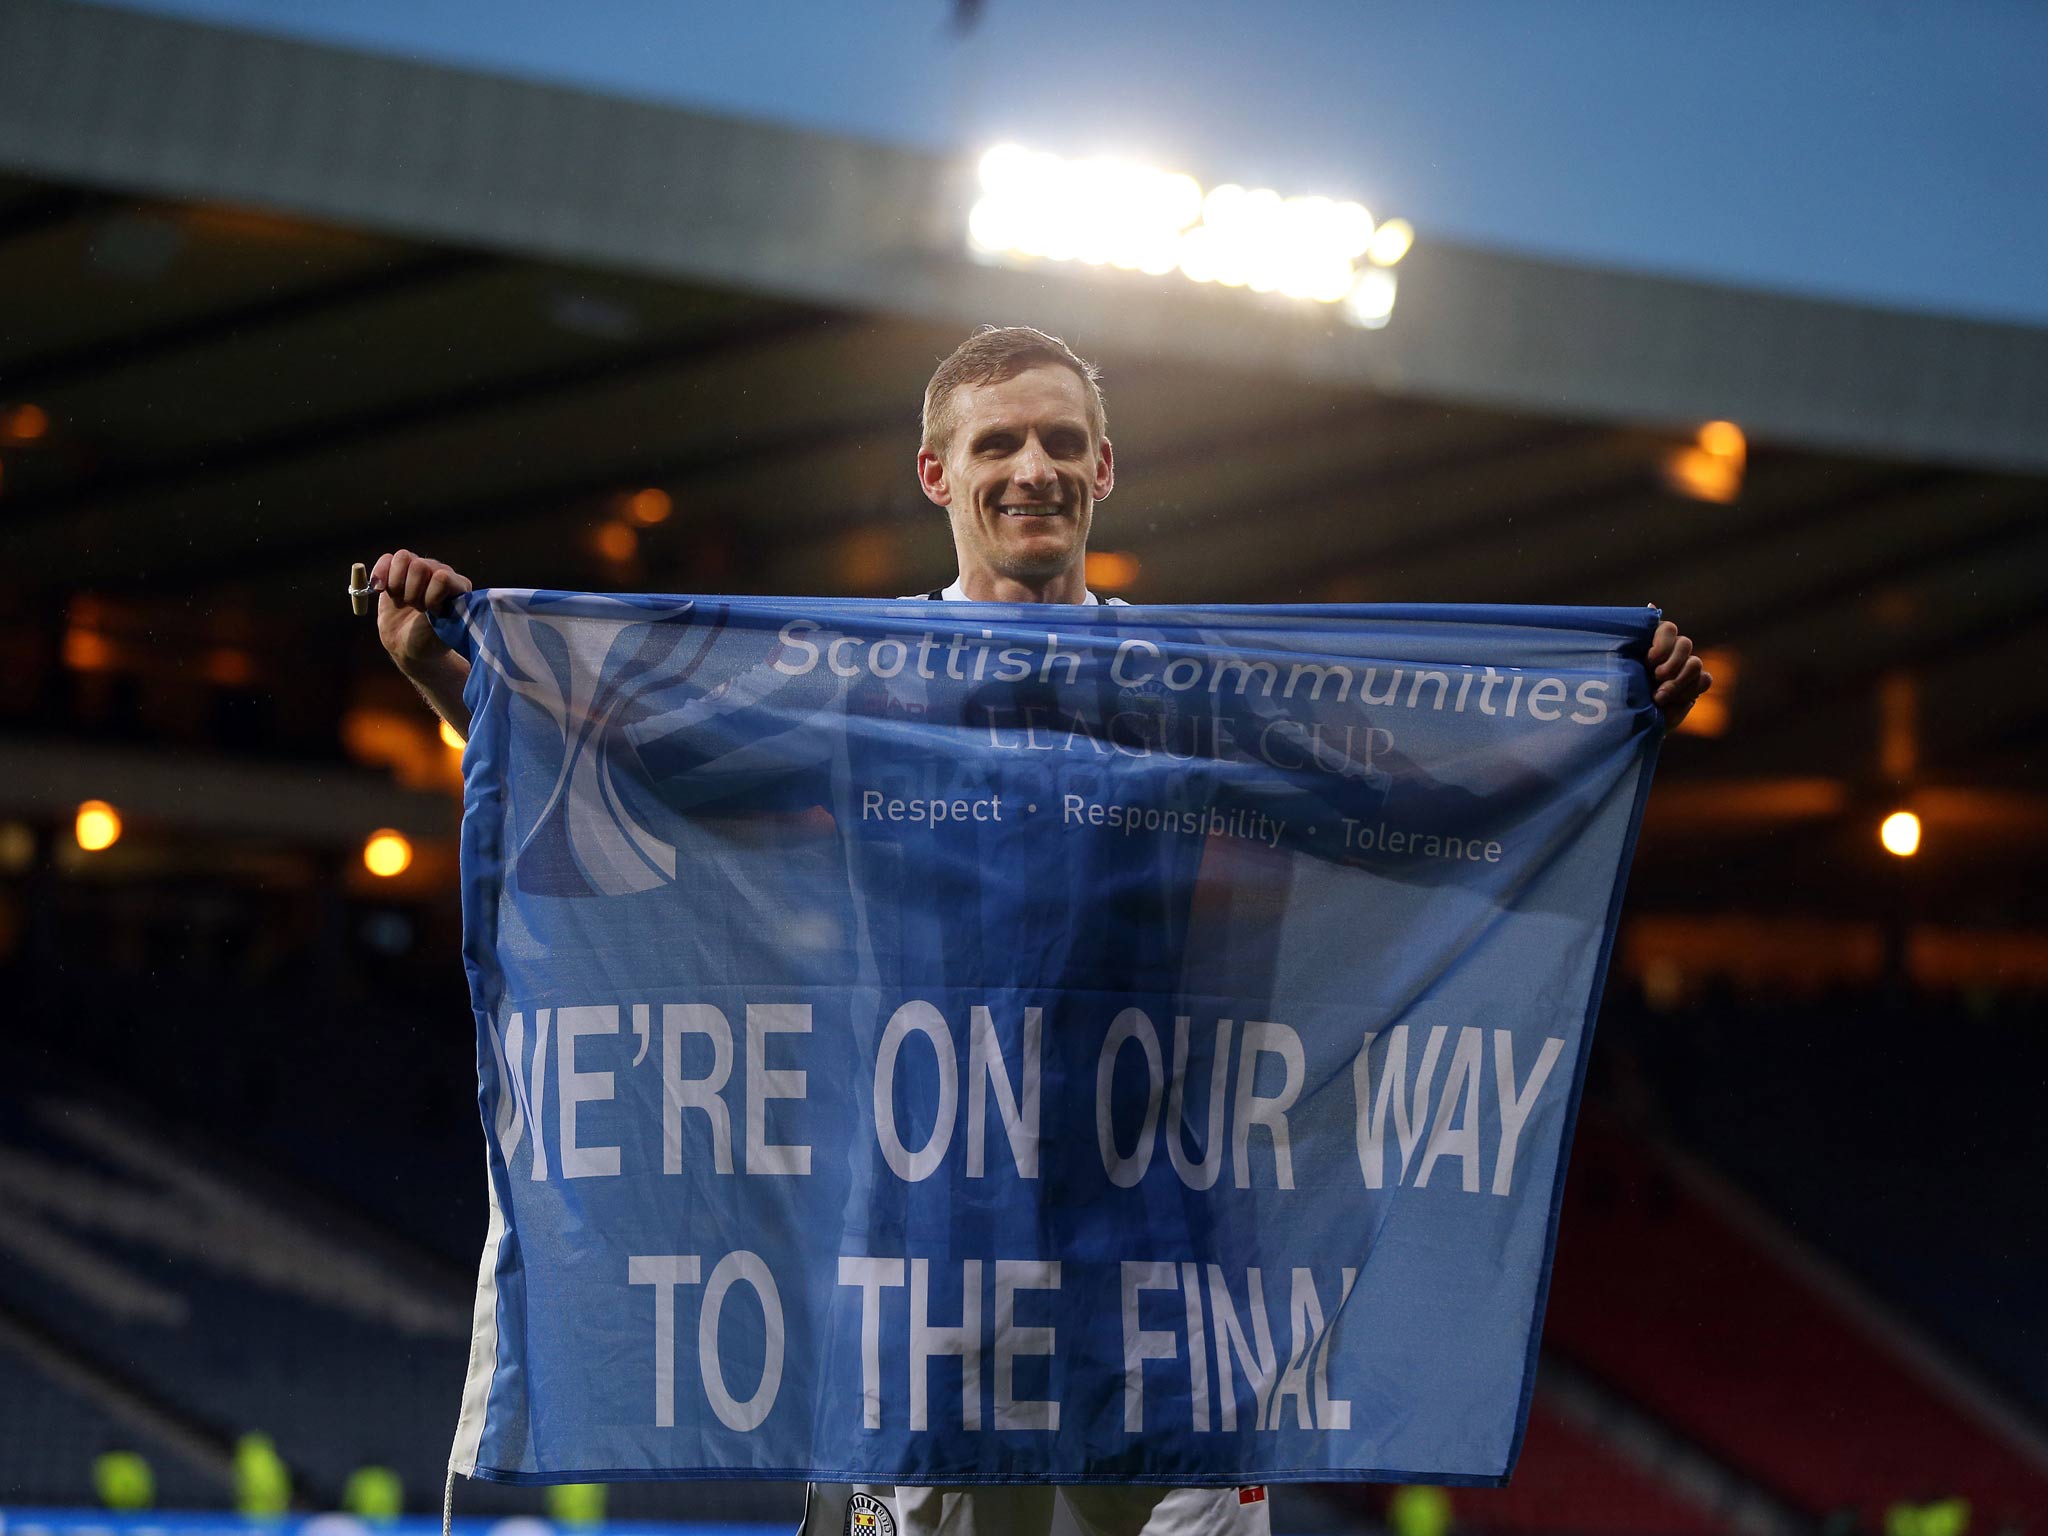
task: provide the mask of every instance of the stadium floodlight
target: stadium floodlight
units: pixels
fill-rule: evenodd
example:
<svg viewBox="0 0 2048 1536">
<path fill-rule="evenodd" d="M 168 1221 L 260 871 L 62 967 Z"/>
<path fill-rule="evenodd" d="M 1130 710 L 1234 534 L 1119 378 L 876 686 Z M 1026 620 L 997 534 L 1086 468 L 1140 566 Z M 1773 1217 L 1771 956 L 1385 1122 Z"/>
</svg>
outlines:
<svg viewBox="0 0 2048 1536">
<path fill-rule="evenodd" d="M 968 214 L 969 249 L 984 259 L 1073 262 L 1161 276 L 1177 271 L 1188 280 L 1336 306 L 1357 325 L 1378 329 L 1391 317 L 1396 286 L 1386 268 L 1399 261 L 1413 242 L 1413 228 L 1401 219 L 1377 225 L 1365 205 L 1318 196 L 1283 197 L 1272 189 L 1222 184 L 1206 190 L 1191 176 L 1101 156 L 1075 161 L 1010 143 L 991 148 L 978 163 L 981 195 Z"/>
</svg>

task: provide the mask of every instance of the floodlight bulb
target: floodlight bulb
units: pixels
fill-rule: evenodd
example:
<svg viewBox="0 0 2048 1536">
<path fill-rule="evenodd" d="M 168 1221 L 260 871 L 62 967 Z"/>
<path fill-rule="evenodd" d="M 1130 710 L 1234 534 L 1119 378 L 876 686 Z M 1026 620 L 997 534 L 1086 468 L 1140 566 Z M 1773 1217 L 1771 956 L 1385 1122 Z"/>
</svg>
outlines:
<svg viewBox="0 0 2048 1536">
<path fill-rule="evenodd" d="M 1355 272 L 1347 259 L 1335 259 L 1326 263 L 1314 277 L 1307 289 L 1306 296 L 1320 303 L 1330 304 L 1341 302 L 1354 286 Z"/>
<path fill-rule="evenodd" d="M 1009 248 L 1013 242 L 1013 223 L 1007 202 L 994 196 L 979 199 L 970 212 L 969 223 L 969 238 L 972 247 L 985 252 L 997 252 Z"/>
<path fill-rule="evenodd" d="M 1881 824 L 1879 831 L 1880 841 L 1885 850 L 1898 857 L 1911 857 L 1918 853 L 1921 840 L 1921 823 L 1916 814 L 1906 810 L 1899 810 L 1888 815 Z"/>
<path fill-rule="evenodd" d="M 1345 305 L 1352 319 L 1365 328 L 1377 329 L 1388 323 L 1394 307 L 1397 290 L 1396 279 L 1392 273 L 1378 268 L 1369 268 L 1359 274 Z"/>
<path fill-rule="evenodd" d="M 1371 247 L 1375 229 L 1371 214 L 1365 206 L 1354 201 L 1344 201 L 1335 204 L 1330 217 L 1337 240 L 1347 259 L 1355 259 L 1365 256 Z"/>
<path fill-rule="evenodd" d="M 1203 193 L 1200 185 L 1193 177 L 1183 173 L 1166 173 L 1159 177 L 1156 192 L 1161 217 L 1177 230 L 1185 227 L 1201 217 L 1203 206 Z"/>
<path fill-rule="evenodd" d="M 993 147 L 982 156 L 978 166 L 978 176 L 983 187 L 993 193 L 1008 192 L 1029 176 L 1032 166 L 1031 152 L 1014 143 L 1004 143 Z"/>
<path fill-rule="evenodd" d="M 1384 267 L 1391 267 L 1399 263 L 1412 247 L 1415 236 L 1412 226 L 1404 219 L 1394 218 L 1381 223 L 1371 237 L 1368 253 L 1374 264 Z"/>
<path fill-rule="evenodd" d="M 75 835 L 78 846 L 86 852 L 102 851 L 112 846 L 122 835 L 122 822 L 115 808 L 102 800 L 88 800 L 78 806 L 75 822 Z"/>
<path fill-rule="evenodd" d="M 1247 194 L 1243 186 L 1225 182 L 1211 189 L 1203 200 L 1202 215 L 1204 223 L 1213 228 L 1224 228 L 1237 221 Z"/>
</svg>

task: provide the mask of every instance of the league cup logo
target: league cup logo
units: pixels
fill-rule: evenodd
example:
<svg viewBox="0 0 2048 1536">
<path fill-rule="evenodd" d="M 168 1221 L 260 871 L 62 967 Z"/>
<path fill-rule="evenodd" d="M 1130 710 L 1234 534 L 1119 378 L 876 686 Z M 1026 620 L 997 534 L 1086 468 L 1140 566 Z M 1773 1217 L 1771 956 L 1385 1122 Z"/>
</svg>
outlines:
<svg viewBox="0 0 2048 1536">
<path fill-rule="evenodd" d="M 1130 750 L 1145 748 L 1162 752 L 1178 740 L 1180 713 L 1173 695 L 1154 677 L 1143 681 L 1121 686 L 1115 696 L 1113 718 L 1104 724 L 1111 740 Z"/>
<path fill-rule="evenodd" d="M 537 708 L 552 726 L 552 738 L 526 721 L 526 751 L 545 758 L 544 737 L 559 748 L 559 768 L 545 804 L 510 855 L 515 880 L 524 892 L 561 896 L 626 895 L 653 889 L 676 878 L 675 848 L 648 826 L 620 782 L 634 777 L 617 758 L 631 754 L 622 729 L 643 711 L 642 698 L 693 674 L 722 625 L 668 622 L 688 615 L 688 604 L 666 609 L 643 607 L 597 596 L 547 595 L 507 589 L 491 591 L 469 618 L 479 661 L 497 670 L 506 688 Z M 481 624 L 486 612 L 496 623 Z"/>
</svg>

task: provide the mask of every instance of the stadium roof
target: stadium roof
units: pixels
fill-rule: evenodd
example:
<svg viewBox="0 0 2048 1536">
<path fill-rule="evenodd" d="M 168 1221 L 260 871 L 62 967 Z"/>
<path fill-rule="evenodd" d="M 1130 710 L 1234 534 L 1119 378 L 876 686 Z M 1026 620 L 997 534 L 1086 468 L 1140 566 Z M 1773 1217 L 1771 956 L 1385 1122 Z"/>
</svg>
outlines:
<svg viewBox="0 0 2048 1536">
<path fill-rule="evenodd" d="M 910 477 L 917 397 L 933 363 L 977 320 L 1022 320 L 1064 333 L 1104 364 L 1121 479 L 1097 542 L 1136 561 L 1133 600 L 1658 601 L 1727 661 L 1727 729 L 1668 754 L 1646 861 L 1667 850 L 1688 899 L 1720 904 L 1763 884 L 1790 900 L 1832 891 L 1870 858 L 1865 817 L 1913 786 L 1973 856 L 1941 891 L 2004 918 L 1997 892 L 2025 888 L 2048 818 L 2029 792 L 2048 723 L 2047 610 L 2048 332 L 1576 269 L 1421 241 L 1405 264 L 1395 323 L 1374 333 L 1234 294 L 1112 273 L 1013 271 L 968 260 L 961 235 L 971 167 L 840 139 L 53 0 L 20 0 L 0 22 L 0 407 L 32 403 L 50 422 L 35 442 L 0 446 L 7 582 L 49 606 L 73 594 L 292 619 L 335 608 L 346 562 L 409 543 L 501 584 L 886 594 L 939 585 L 951 572 L 943 529 Z M 1674 493 L 1664 467 L 1706 418 L 1735 419 L 1749 435 L 1739 494 L 1723 505 Z M 671 496 L 676 512 L 609 557 L 592 544 L 638 487 Z"/>
</svg>

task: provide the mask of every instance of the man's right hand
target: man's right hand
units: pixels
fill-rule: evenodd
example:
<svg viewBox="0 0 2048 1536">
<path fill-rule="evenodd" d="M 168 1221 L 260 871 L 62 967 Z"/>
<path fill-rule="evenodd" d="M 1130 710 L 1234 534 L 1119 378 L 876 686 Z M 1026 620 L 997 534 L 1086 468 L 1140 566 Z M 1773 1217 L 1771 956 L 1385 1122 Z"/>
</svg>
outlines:
<svg viewBox="0 0 2048 1536">
<path fill-rule="evenodd" d="M 472 590 L 473 582 L 446 564 L 403 549 L 380 556 L 372 569 L 369 584 L 379 595 L 377 616 L 379 639 L 401 670 L 409 675 L 451 653 L 432 629 L 431 618 L 445 613 L 454 597 Z"/>
</svg>

